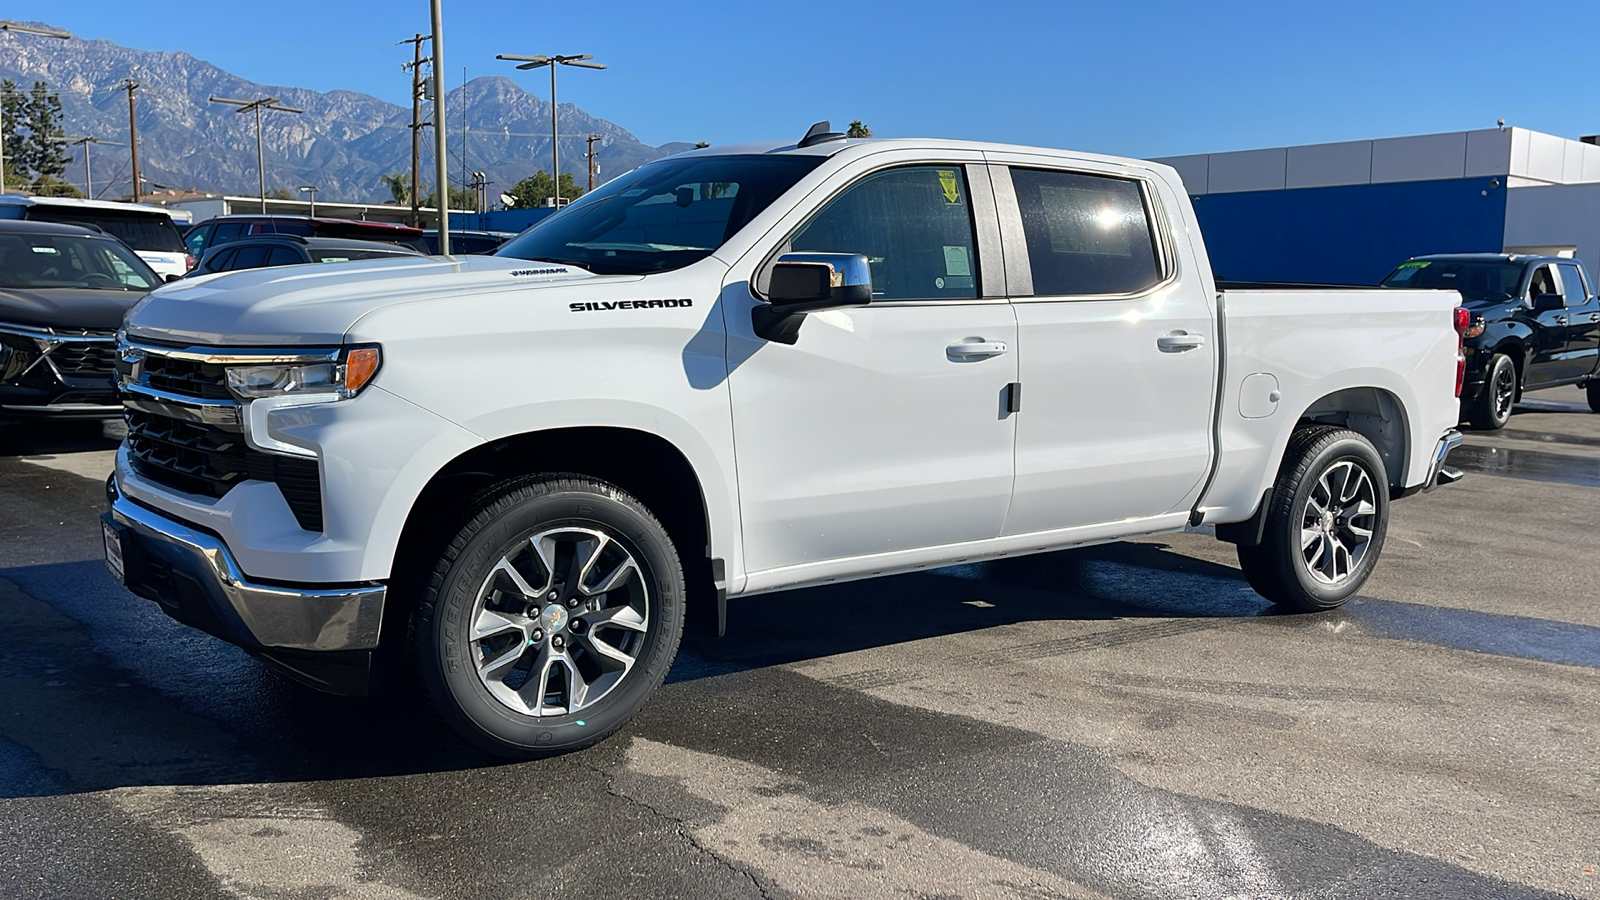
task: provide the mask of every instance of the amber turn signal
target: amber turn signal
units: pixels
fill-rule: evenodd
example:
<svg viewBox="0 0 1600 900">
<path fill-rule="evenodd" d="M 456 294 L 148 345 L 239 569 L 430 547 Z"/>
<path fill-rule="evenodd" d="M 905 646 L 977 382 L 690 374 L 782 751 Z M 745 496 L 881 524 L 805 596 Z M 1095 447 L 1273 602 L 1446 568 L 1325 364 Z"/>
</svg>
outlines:
<svg viewBox="0 0 1600 900">
<path fill-rule="evenodd" d="M 347 396 L 353 396 L 361 390 L 377 372 L 380 364 L 380 350 L 376 347 L 361 347 L 352 349 L 347 353 L 344 366 L 343 393 Z"/>
</svg>

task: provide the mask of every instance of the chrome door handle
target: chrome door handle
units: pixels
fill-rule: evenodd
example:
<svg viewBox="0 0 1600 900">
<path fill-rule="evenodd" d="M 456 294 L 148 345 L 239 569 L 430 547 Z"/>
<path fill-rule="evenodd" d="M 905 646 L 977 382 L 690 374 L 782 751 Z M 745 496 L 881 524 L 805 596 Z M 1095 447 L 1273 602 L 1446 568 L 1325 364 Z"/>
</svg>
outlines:
<svg viewBox="0 0 1600 900">
<path fill-rule="evenodd" d="M 980 338 L 968 338 L 947 346 L 947 357 L 953 361 L 964 361 L 989 358 L 1003 354 L 1009 350 L 1006 343 L 998 341 L 985 341 Z"/>
<path fill-rule="evenodd" d="M 1190 333 L 1180 330 L 1159 337 L 1157 343 L 1159 349 L 1163 352 L 1173 353 L 1182 352 L 1204 346 L 1206 340 L 1204 335 Z"/>
<path fill-rule="evenodd" d="M 1560 316 L 1556 316 L 1555 319 L 1556 324 L 1561 325 L 1568 325 L 1568 317 L 1563 315 Z"/>
<path fill-rule="evenodd" d="M 1600 313 L 1591 313 L 1589 317 L 1591 322 L 1600 322 Z"/>
</svg>

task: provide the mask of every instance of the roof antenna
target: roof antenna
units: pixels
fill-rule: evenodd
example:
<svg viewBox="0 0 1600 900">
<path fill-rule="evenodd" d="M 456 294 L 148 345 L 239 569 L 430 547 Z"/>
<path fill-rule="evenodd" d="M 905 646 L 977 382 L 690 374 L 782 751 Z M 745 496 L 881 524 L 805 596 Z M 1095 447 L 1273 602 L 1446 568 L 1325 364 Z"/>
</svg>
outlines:
<svg viewBox="0 0 1600 900">
<path fill-rule="evenodd" d="M 797 148 L 804 148 L 823 143 L 835 141 L 844 141 L 847 136 L 842 133 L 831 131 L 831 121 L 824 120 L 813 124 L 802 139 L 797 143 Z"/>
</svg>

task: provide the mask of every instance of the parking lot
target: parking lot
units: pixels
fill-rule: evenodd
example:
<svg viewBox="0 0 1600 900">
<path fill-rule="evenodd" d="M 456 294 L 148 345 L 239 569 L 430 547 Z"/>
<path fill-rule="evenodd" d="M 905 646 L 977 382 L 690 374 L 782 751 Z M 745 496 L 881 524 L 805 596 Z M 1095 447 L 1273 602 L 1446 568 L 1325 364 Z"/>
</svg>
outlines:
<svg viewBox="0 0 1600 900">
<path fill-rule="evenodd" d="M 1572 388 L 1533 395 L 1502 433 L 1472 433 L 1453 461 L 1471 473 L 1461 484 L 1397 504 L 1377 576 L 1343 609 L 1315 615 L 1280 615 L 1243 584 L 1229 546 L 1197 533 L 734 601 L 727 639 L 690 635 L 666 686 L 618 737 L 588 751 L 539 763 L 505 764 L 465 749 L 400 703 L 330 699 L 284 684 L 239 650 L 177 624 L 116 586 L 103 568 L 97 519 L 118 427 L 9 427 L 0 453 L 0 896 L 15 898 L 777 897 L 1600 897 L 1600 616 L 1591 555 L 1600 518 L 1600 422 Z"/>
</svg>

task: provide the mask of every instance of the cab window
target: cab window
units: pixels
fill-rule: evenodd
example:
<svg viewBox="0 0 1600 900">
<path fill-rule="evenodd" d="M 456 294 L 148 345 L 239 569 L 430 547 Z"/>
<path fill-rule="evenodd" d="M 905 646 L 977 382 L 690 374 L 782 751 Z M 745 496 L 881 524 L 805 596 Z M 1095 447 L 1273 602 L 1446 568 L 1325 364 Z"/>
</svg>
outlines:
<svg viewBox="0 0 1600 900">
<path fill-rule="evenodd" d="M 1140 183 L 1132 179 L 1056 171 L 1012 168 L 1011 176 L 1020 208 L 1035 296 L 1114 295 L 1135 293 L 1152 287 L 1163 279 L 1156 236 L 1148 216 Z"/>
<path fill-rule="evenodd" d="M 1583 306 L 1587 301 L 1589 295 L 1578 266 L 1574 264 L 1562 263 L 1557 266 L 1561 278 L 1562 288 L 1565 304 L 1569 307 Z"/>
<path fill-rule="evenodd" d="M 189 233 L 184 239 L 188 255 L 197 259 L 201 257 L 207 243 L 207 239 L 214 227 L 210 225 L 202 225 Z"/>
<path fill-rule="evenodd" d="M 874 300 L 970 300 L 978 297 L 978 264 L 969 191 L 961 165 L 902 167 L 870 174 L 846 188 L 813 216 L 790 239 L 786 251 L 857 253 L 869 257 Z"/>
</svg>

